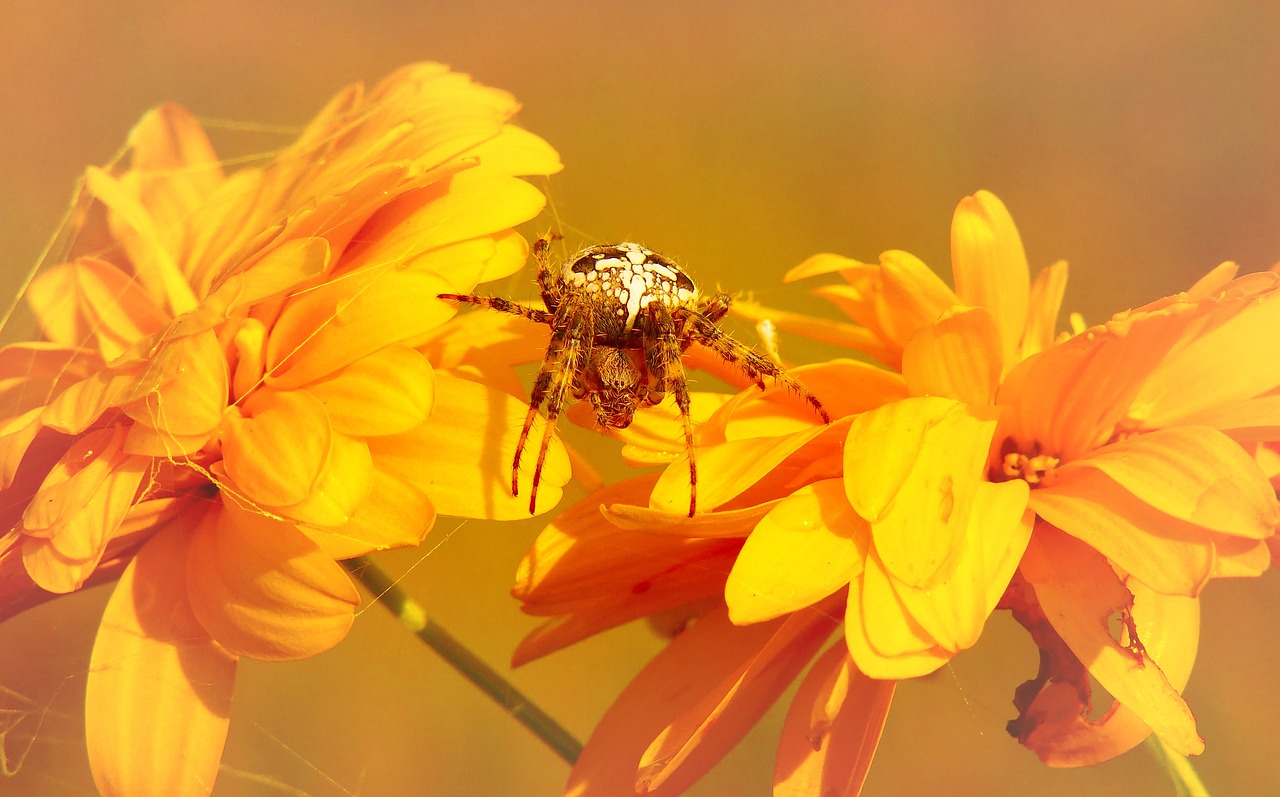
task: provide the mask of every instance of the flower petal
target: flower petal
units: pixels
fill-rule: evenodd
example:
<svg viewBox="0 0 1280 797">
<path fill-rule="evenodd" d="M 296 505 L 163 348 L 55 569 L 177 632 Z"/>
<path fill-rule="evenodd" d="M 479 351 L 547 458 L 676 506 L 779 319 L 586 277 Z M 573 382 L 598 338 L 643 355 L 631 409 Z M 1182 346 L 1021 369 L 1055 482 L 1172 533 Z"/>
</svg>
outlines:
<svg viewBox="0 0 1280 797">
<path fill-rule="evenodd" d="M 147 377 L 120 399 L 124 412 L 138 422 L 131 429 L 126 448 L 133 453 L 170 457 L 176 457 L 199 450 L 221 421 L 227 402 L 229 374 L 222 348 L 214 331 L 208 330 L 195 334 L 171 339 L 149 360 Z"/>
<path fill-rule="evenodd" d="M 807 485 L 781 501 L 759 522 L 746 540 L 725 585 L 725 598 L 731 621 L 739 625 L 764 621 L 804 608 L 836 592 L 861 572 L 870 533 L 869 525 L 853 511 L 844 495 L 843 480 L 833 479 Z"/>
<path fill-rule="evenodd" d="M 845 638 L 850 654 L 860 671 L 873 678 L 899 680 L 926 675 L 945 665 L 954 655 L 933 643 L 931 636 L 908 612 L 895 591 L 889 575 L 874 551 L 867 557 L 861 577 L 853 580 L 849 589 L 845 618 Z"/>
<path fill-rule="evenodd" d="M 1020 359 L 1028 357 L 1046 349 L 1052 344 L 1056 336 L 1057 323 L 1068 278 L 1068 265 L 1066 261 L 1057 261 L 1039 272 L 1031 285 L 1028 301 L 1027 326 L 1022 342 Z"/>
<path fill-rule="evenodd" d="M 392 434 L 407 431 L 425 421 L 429 415 L 433 398 L 433 378 L 431 365 L 423 355 L 407 347 L 393 345 L 369 355 L 342 369 L 338 374 L 307 386 L 307 391 L 323 404 L 336 431 L 353 436 L 365 437 Z"/>
<path fill-rule="evenodd" d="M 1169 515 L 1214 531 L 1257 539 L 1271 536 L 1280 520 L 1280 506 L 1268 481 L 1253 459 L 1235 442 L 1222 433 L 1205 427 L 1177 427 L 1134 436 L 1105 446 L 1084 459 L 1063 466 L 1058 473 L 1066 473 L 1075 468 L 1094 468 L 1105 474 L 1140 500 Z"/>
<path fill-rule="evenodd" d="M 1130 613 L 1135 595 L 1125 588 L 1103 557 L 1064 533 L 1042 524 L 1038 527 L 1024 559 L 1022 572 L 1033 587 L 1044 613 L 1075 656 L 1088 666 L 1090 674 L 1123 705 L 1130 709 L 1173 749 L 1184 756 L 1202 753 L 1205 744 L 1196 731 L 1195 719 L 1180 694 L 1146 648 L 1146 638 L 1133 636 L 1134 628 L 1146 633 Z M 1170 643 L 1175 666 L 1189 673 L 1194 647 L 1189 655 L 1176 641 Z M 1123 643 L 1114 637 L 1108 626 L 1109 618 L 1120 611 L 1129 631 Z M 1195 629 L 1169 630 L 1173 633 L 1195 635 Z M 1162 651 L 1165 645 L 1157 646 L 1153 637 L 1151 650 Z"/>
<path fill-rule="evenodd" d="M 262 516 L 225 502 L 222 508 L 193 532 L 186 567 L 192 609 L 213 638 L 233 653 L 261 660 L 295 660 L 325 651 L 345 637 L 354 619 L 354 611 L 361 598 L 345 571 L 292 524 Z"/>
<path fill-rule="evenodd" d="M 1135 497 L 1100 471 L 1088 467 L 1059 472 L 1052 485 L 1031 491 L 1030 505 L 1040 517 L 1101 553 L 1123 570 L 1164 594 L 1197 595 L 1208 578 L 1213 564 L 1213 548 L 1209 531 L 1166 515 Z"/>
<path fill-rule="evenodd" d="M 961 200 L 953 217 L 951 235 L 952 264 L 956 293 L 963 304 L 985 308 L 994 320 L 1002 343 L 1003 363 L 1009 368 L 1020 359 L 1022 338 L 1026 325 L 1030 275 L 1025 252 L 1016 227 L 1006 207 L 996 196 L 985 190 Z"/>
<path fill-rule="evenodd" d="M 284 391 L 264 389 L 255 393 L 237 409 L 228 410 L 223 430 L 223 463 L 227 474 L 250 499 L 264 506 L 282 507 L 300 503 L 310 496 L 330 453 L 333 435 L 323 404 L 305 391 Z"/>
<path fill-rule="evenodd" d="M 109 797 L 209 795 L 216 777 L 227 731 L 236 659 L 211 640 L 187 604 L 185 576 L 186 529 L 157 533 L 122 575 L 108 603 L 93 648 L 86 685 L 85 712 L 86 733 L 91 769 L 100 793 Z"/>
<path fill-rule="evenodd" d="M 941 396 L 976 405 L 985 405 L 993 403 L 1002 370 L 1001 334 L 987 310 L 983 308 L 954 307 L 946 312 L 934 323 L 923 326 L 911 337 L 903 352 L 902 373 L 913 396 Z"/>
<path fill-rule="evenodd" d="M 926 588 L 946 577 L 951 557 L 961 543 L 968 522 L 973 496 L 982 475 L 995 422 L 982 417 L 978 409 L 947 399 L 930 397 L 906 399 L 855 417 L 844 449 L 844 478 L 848 500 L 858 514 L 870 521 L 878 555 L 894 577 L 910 585 Z"/>
<path fill-rule="evenodd" d="M 343 525 L 332 527 L 305 525 L 300 528 L 331 558 L 341 560 L 389 548 L 417 545 L 424 539 L 434 524 L 436 517 L 435 510 L 427 496 L 405 481 L 391 474 L 376 469 L 372 470 L 372 482 L 370 494 L 357 505 L 349 521 Z"/>
<path fill-rule="evenodd" d="M 370 439 L 369 446 L 379 467 L 396 474 L 427 494 L 439 514 L 492 519 L 511 519 L 528 516 L 531 481 L 544 426 L 541 420 L 533 425 L 519 478 L 519 496 L 511 495 L 509 466 L 528 407 L 517 399 L 468 380 L 436 372 L 435 405 L 427 422 L 404 434 Z M 562 443 L 552 435 L 539 486 L 537 510 L 543 512 L 555 506 L 570 475 L 569 460 Z"/>
<path fill-rule="evenodd" d="M 157 306 L 135 278 L 108 262 L 94 258 L 84 257 L 40 272 L 32 280 L 25 294 L 47 338 L 52 341 L 81 347 L 93 341 L 105 361 L 112 361 L 137 341 L 161 329 L 169 319 L 168 313 Z"/>
<path fill-rule="evenodd" d="M 838 644 L 827 651 L 815 664 L 802 683 L 788 711 L 779 746 L 774 776 L 774 797 L 856 797 L 860 792 L 873 760 L 887 717 L 896 682 L 869 678 L 855 668 L 844 645 Z"/>
</svg>

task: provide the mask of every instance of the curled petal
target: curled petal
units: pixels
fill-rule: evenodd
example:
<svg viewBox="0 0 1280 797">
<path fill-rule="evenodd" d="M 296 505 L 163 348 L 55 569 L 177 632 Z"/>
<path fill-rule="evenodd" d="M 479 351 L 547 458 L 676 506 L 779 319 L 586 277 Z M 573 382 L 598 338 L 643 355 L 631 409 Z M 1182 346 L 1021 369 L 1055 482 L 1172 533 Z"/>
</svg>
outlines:
<svg viewBox="0 0 1280 797">
<path fill-rule="evenodd" d="M 262 505 L 278 507 L 298 504 L 309 497 L 328 459 L 333 435 L 323 404 L 305 391 L 264 390 L 257 391 L 240 409 L 228 409 L 223 434 L 223 464 L 228 475 L 251 500 Z"/>
<path fill-rule="evenodd" d="M 360 596 L 344 570 L 291 523 L 267 518 L 225 502 L 220 512 L 214 513 L 193 532 L 185 565 L 192 608 L 207 632 L 230 652 L 262 660 L 294 660 L 323 652 L 344 638 L 353 621 Z"/>
<path fill-rule="evenodd" d="M 227 401 L 229 375 L 223 351 L 213 330 L 170 339 L 149 362 L 147 377 L 122 398 L 124 412 L 139 422 L 131 428 L 127 448 L 133 453 L 170 457 L 193 452 L 202 447 L 221 420 Z"/>
<path fill-rule="evenodd" d="M 342 525 L 329 527 L 305 525 L 300 528 L 331 558 L 339 560 L 366 554 L 373 551 L 420 544 L 435 523 L 435 510 L 427 496 L 405 481 L 391 474 L 373 469 L 371 490 L 366 498 L 358 503 L 349 521 Z"/>
<path fill-rule="evenodd" d="M 838 644 L 827 651 L 814 665 L 802 683 L 790 707 L 782 732 L 774 775 L 774 797 L 811 797 L 816 794 L 837 797 L 856 797 L 860 792 L 873 760 L 887 717 L 896 682 L 869 678 L 855 668 L 844 645 Z"/>
<path fill-rule="evenodd" d="M 101 794 L 111 797 L 181 797 L 210 794 L 216 777 L 227 731 L 236 658 L 213 641 L 193 614 L 187 600 L 186 568 L 187 532 L 181 529 L 162 532 L 152 538 L 122 575 L 108 603 L 93 648 L 87 680 L 85 704 L 86 737 L 93 778 Z"/>
<path fill-rule="evenodd" d="M 1135 595 L 1123 585 L 1102 556 L 1071 537 L 1045 524 L 1039 525 L 1024 560 L 1022 572 L 1033 587 L 1044 614 L 1077 659 L 1087 664 L 1090 673 L 1117 701 L 1131 710 L 1173 749 L 1183 755 L 1199 754 L 1205 745 L 1196 731 L 1195 719 L 1175 686 L 1151 654 L 1160 653 L 1166 644 L 1174 651 L 1171 663 L 1188 673 L 1194 654 L 1194 642 L 1189 653 L 1181 642 L 1152 639 L 1152 650 L 1146 649 L 1146 630 L 1132 613 Z M 1118 640 L 1109 628 L 1109 619 L 1119 611 L 1124 628 Z M 1196 635 L 1197 627 L 1182 628 L 1169 633 Z M 1189 604 L 1181 603 L 1184 612 Z"/>
<path fill-rule="evenodd" d="M 845 618 L 845 638 L 850 654 L 860 671 L 873 678 L 899 680 L 926 675 L 945 665 L 954 655 L 934 643 L 931 635 L 910 614 L 894 589 L 892 579 L 873 551 L 867 558 L 861 578 L 853 579 L 849 589 Z"/>
<path fill-rule="evenodd" d="M 112 361 L 137 341 L 161 329 L 169 319 L 168 314 L 156 305 L 137 280 L 110 263 L 95 258 L 84 257 L 41 271 L 31 282 L 25 295 L 49 340 L 75 346 L 84 346 L 92 340 L 105 361 Z"/>
</svg>

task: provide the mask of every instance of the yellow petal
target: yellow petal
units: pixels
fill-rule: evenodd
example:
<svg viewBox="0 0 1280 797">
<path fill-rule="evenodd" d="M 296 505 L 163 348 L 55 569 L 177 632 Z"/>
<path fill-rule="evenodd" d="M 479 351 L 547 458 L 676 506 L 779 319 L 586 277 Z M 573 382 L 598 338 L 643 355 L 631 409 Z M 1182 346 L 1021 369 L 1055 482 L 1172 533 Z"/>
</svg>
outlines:
<svg viewBox="0 0 1280 797">
<path fill-rule="evenodd" d="M 695 451 L 698 474 L 698 508 L 704 511 L 717 507 L 740 495 L 766 477 L 778 477 L 782 472 L 778 467 L 793 454 L 811 445 L 814 451 L 839 439 L 844 426 L 838 422 L 830 426 L 820 426 L 776 437 L 739 440 Z M 674 462 L 663 472 L 648 502 L 652 508 L 669 513 L 688 511 L 690 500 L 690 473 L 687 456 Z"/>
<path fill-rule="evenodd" d="M 854 512 L 845 498 L 842 480 L 834 479 L 807 485 L 783 500 L 758 523 L 745 542 L 726 583 L 725 596 L 731 620 L 737 624 L 747 624 L 771 619 L 804 608 L 834 593 L 861 572 L 870 533 L 867 523 Z"/>
<path fill-rule="evenodd" d="M 1049 347 L 1056 337 L 1057 324 L 1068 276 L 1068 265 L 1066 261 L 1058 261 L 1039 272 L 1031 285 L 1028 303 L 1027 326 L 1022 342 L 1020 359 L 1028 357 Z M 1013 363 L 1007 365 L 1012 368 Z"/>
<path fill-rule="evenodd" d="M 559 172 L 563 167 L 558 154 L 545 140 L 519 127 L 508 125 L 503 127 L 497 136 L 472 148 L 469 154 L 479 160 L 481 168 L 488 172 L 507 175 L 550 175 Z"/>
<path fill-rule="evenodd" d="M 851 425 L 844 452 L 845 490 L 856 513 L 870 521 L 878 555 L 895 578 L 913 586 L 926 588 L 946 576 L 952 556 L 961 543 L 977 484 L 981 481 L 995 420 L 982 417 L 976 409 L 944 398 L 910 398 L 857 416 Z"/>
<path fill-rule="evenodd" d="M 923 326 L 911 337 L 903 352 L 902 373 L 913 396 L 941 396 L 976 405 L 991 404 L 994 400 L 1002 369 L 1001 343 L 998 330 L 989 313 L 983 308 L 956 307 L 944 312 L 937 322 Z"/>
<path fill-rule="evenodd" d="M 184 797 L 210 794 L 216 777 L 227 730 L 236 659 L 211 640 L 188 606 L 185 581 L 186 529 L 157 534 L 142 549 L 116 585 L 103 616 L 91 657 L 86 686 L 85 729 L 90 763 L 99 792 L 108 797 Z"/>
<path fill-rule="evenodd" d="M 867 558 L 862 576 L 854 579 L 850 586 L 845 616 L 845 638 L 850 654 L 859 670 L 872 678 L 898 680 L 926 675 L 945 665 L 954 655 L 931 643 L 928 633 L 907 613 L 891 586 L 888 574 L 873 551 Z"/>
<path fill-rule="evenodd" d="M 348 523 L 335 527 L 303 526 L 302 530 L 331 558 L 341 560 L 388 548 L 418 545 L 425 537 L 435 522 L 435 510 L 427 497 L 419 490 L 396 476 L 374 469 L 370 495 L 358 503 Z"/>
<path fill-rule="evenodd" d="M 995 609 L 1011 578 L 1030 538 L 1032 516 L 1026 513 L 1028 489 L 1025 482 L 1017 481 L 997 485 L 980 483 L 961 548 L 957 551 L 954 568 L 948 577 L 926 590 L 898 582 L 892 584 L 907 613 L 928 632 L 934 644 L 951 653 L 957 653 L 975 645 L 986 620 Z"/>
<path fill-rule="evenodd" d="M 783 498 L 736 509 L 702 513 L 690 517 L 685 513 L 669 513 L 642 506 L 616 503 L 599 507 L 602 516 L 612 524 L 623 530 L 697 538 L 745 538 L 762 518 L 768 514 Z"/>
<path fill-rule="evenodd" d="M 869 678 L 854 668 L 844 645 L 836 644 L 818 660 L 803 681 L 792 702 L 783 727 L 774 775 L 774 797 L 851 796 L 859 794 L 871 766 L 887 717 L 896 682 Z"/>
<path fill-rule="evenodd" d="M 225 502 L 222 508 L 193 532 L 185 567 L 192 609 L 202 625 L 216 641 L 234 653 L 262 660 L 290 660 L 308 657 L 329 649 L 348 634 L 360 597 L 345 571 L 291 523 L 274 520 Z"/>
<path fill-rule="evenodd" d="M 1177 427 L 1135 436 L 1105 446 L 1086 458 L 1062 467 L 1058 473 L 1068 473 L 1076 468 L 1094 468 L 1104 473 L 1137 498 L 1164 513 L 1196 525 L 1223 533 L 1259 539 L 1271 536 L 1280 520 L 1280 509 L 1270 484 L 1253 459 L 1235 442 L 1220 432 L 1204 427 Z"/>
<path fill-rule="evenodd" d="M 1041 524 L 1027 550 L 1023 571 L 1048 619 L 1077 658 L 1088 665 L 1090 674 L 1112 695 L 1131 710 L 1180 755 L 1202 753 L 1205 744 L 1196 731 L 1195 718 L 1171 681 L 1145 648 L 1145 637 L 1116 640 L 1108 626 L 1109 618 L 1116 612 L 1127 613 L 1134 604 L 1134 595 L 1124 587 L 1103 557 L 1067 535 Z M 1189 659 L 1183 649 L 1173 657 L 1188 673 L 1194 648 Z M 1170 633 L 1195 635 L 1196 628 L 1181 628 Z M 1145 634 L 1135 616 L 1132 627 Z"/>
<path fill-rule="evenodd" d="M 821 363 L 789 369 L 789 373 L 804 384 L 820 400 L 831 417 L 838 418 L 867 411 L 888 403 L 907 397 L 907 387 L 901 375 L 867 363 L 845 359 L 835 359 Z M 725 437 L 730 440 L 748 437 L 774 436 L 813 427 L 819 420 L 812 408 L 784 386 L 775 384 L 762 391 L 748 388 L 740 401 L 730 408 L 730 416 L 725 426 Z"/>
<path fill-rule="evenodd" d="M 953 272 L 957 295 L 962 304 L 986 308 L 995 321 L 1002 342 L 1003 362 L 1009 367 L 1020 359 L 1022 338 L 1027 321 L 1027 309 L 1030 280 L 1028 264 L 1019 234 L 1007 209 L 999 199 L 989 192 L 980 191 L 960 201 L 953 218 L 951 241 Z"/>
<path fill-rule="evenodd" d="M 372 456 L 366 441 L 335 432 L 330 436 L 330 447 L 322 467 L 306 498 L 302 501 L 291 505 L 272 508 L 291 519 L 323 527 L 339 527 L 347 525 L 359 510 L 373 488 L 374 470 Z"/>
<path fill-rule="evenodd" d="M 334 429 L 347 435 L 365 437 L 392 434 L 407 431 L 426 420 L 431 410 L 434 384 L 431 366 L 425 357 L 413 349 L 393 345 L 369 355 L 344 368 L 335 375 L 307 386 L 307 391 L 324 405 Z"/>
<path fill-rule="evenodd" d="M 531 482 L 544 423 L 535 423 L 526 448 L 519 476 L 519 496 L 510 494 L 510 468 L 520 431 L 528 410 L 522 401 L 473 382 L 437 372 L 435 402 L 429 421 L 404 434 L 369 439 L 370 449 L 379 468 L 393 472 L 425 493 L 440 514 L 493 519 L 514 519 L 528 515 Z M 556 504 L 570 475 L 569 461 L 562 443 L 553 435 L 538 490 L 538 512 L 546 511 Z"/>
<path fill-rule="evenodd" d="M 128 449 L 134 453 L 173 457 L 198 450 L 220 423 L 227 403 L 229 376 L 225 357 L 213 329 L 171 340 L 150 360 L 147 377 L 121 398 L 123 411 L 140 423 L 130 433 Z"/>
<path fill-rule="evenodd" d="M 881 253 L 879 264 L 860 264 L 841 273 L 851 284 L 826 286 L 815 290 L 814 294 L 832 301 L 849 316 L 900 350 L 920 327 L 935 322 L 947 308 L 961 303 L 941 279 L 918 258 L 904 251 L 891 250 Z"/>
<path fill-rule="evenodd" d="M 1051 486 L 1031 491 L 1030 505 L 1040 517 L 1099 551 L 1125 572 L 1131 573 L 1161 593 L 1193 596 L 1199 594 L 1211 571 L 1213 558 L 1212 540 L 1207 530 L 1166 515 L 1133 496 L 1101 472 L 1086 467 L 1061 473 Z"/>
</svg>

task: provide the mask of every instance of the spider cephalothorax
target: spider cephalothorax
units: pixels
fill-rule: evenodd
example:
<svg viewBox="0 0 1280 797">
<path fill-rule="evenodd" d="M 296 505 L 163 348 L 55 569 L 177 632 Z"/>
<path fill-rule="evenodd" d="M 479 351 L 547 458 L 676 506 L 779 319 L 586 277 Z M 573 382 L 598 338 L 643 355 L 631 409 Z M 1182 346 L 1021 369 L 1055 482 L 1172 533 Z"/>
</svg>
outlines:
<svg viewBox="0 0 1280 797">
<path fill-rule="evenodd" d="M 816 397 L 775 363 L 715 326 L 728 311 L 732 297 L 722 292 L 703 298 L 690 278 L 671 259 L 633 243 L 591 246 L 578 252 L 558 269 L 552 268 L 548 251 L 552 236 L 543 236 L 533 246 L 544 310 L 526 307 L 504 298 L 441 293 L 440 298 L 466 302 L 521 316 L 551 326 L 550 343 L 530 396 L 530 407 L 513 457 L 512 490 L 515 495 L 521 457 L 537 412 L 545 401 L 547 420 L 531 484 L 530 512 L 535 510 L 537 490 L 553 426 L 568 398 L 589 398 L 601 427 L 627 428 L 637 409 L 655 405 L 669 393 L 673 394 L 683 421 L 690 473 L 690 517 L 695 513 L 697 475 L 689 410 L 690 400 L 681 355 L 696 341 L 737 367 L 763 389 L 763 374 L 778 380 L 804 398 L 827 424 L 831 420 Z"/>
</svg>

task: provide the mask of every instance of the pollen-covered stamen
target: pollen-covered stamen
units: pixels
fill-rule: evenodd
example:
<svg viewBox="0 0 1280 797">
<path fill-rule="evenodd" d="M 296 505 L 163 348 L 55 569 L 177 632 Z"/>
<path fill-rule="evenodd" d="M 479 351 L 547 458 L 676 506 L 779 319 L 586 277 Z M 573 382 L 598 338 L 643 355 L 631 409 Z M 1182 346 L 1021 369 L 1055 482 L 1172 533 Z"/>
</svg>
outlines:
<svg viewBox="0 0 1280 797">
<path fill-rule="evenodd" d="M 1033 443 L 1028 451 L 1022 451 L 1012 437 L 1005 439 L 1001 447 L 1001 459 L 990 475 L 992 481 L 998 482 L 1019 479 L 1026 481 L 1032 488 L 1051 483 L 1056 475 L 1056 468 L 1062 463 L 1060 458 L 1043 452 L 1039 442 Z"/>
</svg>

